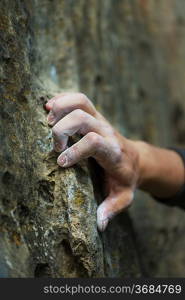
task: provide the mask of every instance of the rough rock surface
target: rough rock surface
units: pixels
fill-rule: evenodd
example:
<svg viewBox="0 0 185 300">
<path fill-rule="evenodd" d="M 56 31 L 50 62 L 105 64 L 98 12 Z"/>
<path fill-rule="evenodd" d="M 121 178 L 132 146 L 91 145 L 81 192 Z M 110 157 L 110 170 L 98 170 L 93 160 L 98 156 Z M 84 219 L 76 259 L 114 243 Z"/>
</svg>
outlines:
<svg viewBox="0 0 185 300">
<path fill-rule="evenodd" d="M 99 1 L 78 1 L 51 1 L 47 0 L 35 1 L 3 0 L 0 4 L 0 64 L 1 126 L 0 137 L 1 143 L 0 162 L 1 166 L 0 173 L 1 186 L 0 191 L 0 277 L 68 277 L 139 276 L 140 270 L 133 232 L 129 216 L 125 213 L 116 220 L 105 234 L 99 234 L 96 225 L 96 215 L 97 201 L 101 201 L 101 191 L 94 190 L 90 172 L 94 167 L 94 162 L 89 166 L 86 160 L 74 167 L 64 170 L 56 165 L 56 155 L 52 150 L 51 130 L 48 126 L 46 120 L 46 113 L 43 107 L 45 101 L 56 93 L 65 90 L 77 91 L 81 89 L 81 80 L 88 89 L 88 85 L 95 90 L 100 79 L 91 65 L 96 58 L 97 46 L 99 42 L 99 22 L 106 22 L 106 16 L 100 15 L 101 10 Z M 106 6 L 107 13 L 111 13 L 113 2 L 108 0 Z M 81 60 L 86 61 L 86 71 L 81 69 Z M 94 175 L 98 182 L 99 174 L 95 170 Z M 86 82 L 86 72 L 91 82 Z M 105 34 L 109 36 L 109 30 L 105 28 Z M 93 96 L 92 90 L 88 93 Z"/>
<path fill-rule="evenodd" d="M 1 123 L 0 138 L 1 142 L 0 163 L 0 277 L 40 277 L 49 276 L 56 277 L 139 276 L 143 274 L 147 276 L 184 276 L 185 246 L 184 225 L 184 212 L 162 206 L 143 194 L 139 194 L 130 212 L 134 227 L 127 213 L 122 214 L 115 219 L 104 234 L 98 234 L 96 227 L 96 212 L 97 202 L 101 201 L 102 192 L 98 190 L 100 175 L 94 163 L 83 162 L 74 167 L 64 171 L 56 165 L 56 154 L 51 151 L 51 133 L 46 123 L 43 105 L 46 99 L 58 92 L 66 90 L 81 91 L 87 94 L 107 117 L 123 134 L 136 139 L 141 138 L 158 145 L 185 144 L 184 132 L 185 108 L 184 102 L 185 92 L 184 78 L 185 62 L 185 4 L 183 0 L 59 0 L 21 1 L 0 0 L 0 105 Z"/>
</svg>

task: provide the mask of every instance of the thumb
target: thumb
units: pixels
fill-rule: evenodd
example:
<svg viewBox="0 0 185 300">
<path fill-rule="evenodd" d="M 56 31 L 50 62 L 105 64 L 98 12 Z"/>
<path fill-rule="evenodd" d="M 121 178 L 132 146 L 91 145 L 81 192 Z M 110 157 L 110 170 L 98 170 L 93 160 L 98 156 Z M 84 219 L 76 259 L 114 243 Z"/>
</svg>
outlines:
<svg viewBox="0 0 185 300">
<path fill-rule="evenodd" d="M 128 190 L 128 188 L 124 190 L 124 191 L 117 194 L 110 194 L 99 206 L 97 210 L 97 225 L 99 230 L 103 232 L 106 228 L 108 224 L 109 220 L 110 220 L 116 215 L 131 205 L 132 201 L 133 201 L 134 193 L 130 188 Z"/>
</svg>

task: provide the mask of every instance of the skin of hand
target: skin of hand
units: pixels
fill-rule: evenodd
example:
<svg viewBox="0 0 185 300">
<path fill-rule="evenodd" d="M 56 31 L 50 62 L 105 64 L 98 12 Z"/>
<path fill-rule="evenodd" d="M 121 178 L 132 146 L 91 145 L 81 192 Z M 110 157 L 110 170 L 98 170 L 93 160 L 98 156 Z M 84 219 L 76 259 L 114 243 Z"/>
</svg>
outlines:
<svg viewBox="0 0 185 300">
<path fill-rule="evenodd" d="M 61 153 L 56 162 L 62 167 L 69 167 L 73 165 L 84 158 L 93 157 L 105 171 L 106 181 L 107 198 L 99 205 L 97 212 L 97 223 L 99 231 L 104 231 L 108 224 L 109 220 L 124 209 L 131 205 L 138 180 L 138 153 L 133 146 L 132 142 L 121 136 L 95 108 L 91 102 L 84 94 L 78 93 L 65 93 L 56 96 L 48 101 L 45 108 L 50 111 L 48 115 L 48 122 L 52 127 L 52 131 L 54 143 L 54 150 Z M 76 133 L 83 135 L 82 139 L 75 144 L 68 148 L 67 147 L 68 138 Z"/>
<path fill-rule="evenodd" d="M 93 157 L 105 171 L 105 182 L 107 194 L 106 198 L 99 206 L 97 212 L 97 226 L 100 231 L 104 231 L 107 226 L 109 221 L 117 214 L 128 207 L 132 204 L 136 188 L 140 188 L 158 197 L 169 197 L 173 195 L 180 189 L 184 182 L 184 166 L 181 158 L 176 152 L 166 149 L 158 148 L 141 141 L 132 141 L 120 135 L 111 125 L 95 108 L 91 101 L 83 93 L 64 93 L 56 96 L 49 100 L 46 104 L 46 108 L 49 112 L 48 117 L 48 122 L 52 127 L 52 131 L 54 143 L 54 150 L 60 154 L 56 162 L 62 167 L 69 167 L 81 160 L 89 157 Z M 77 133 L 84 136 L 76 143 L 67 149 L 68 138 Z"/>
</svg>

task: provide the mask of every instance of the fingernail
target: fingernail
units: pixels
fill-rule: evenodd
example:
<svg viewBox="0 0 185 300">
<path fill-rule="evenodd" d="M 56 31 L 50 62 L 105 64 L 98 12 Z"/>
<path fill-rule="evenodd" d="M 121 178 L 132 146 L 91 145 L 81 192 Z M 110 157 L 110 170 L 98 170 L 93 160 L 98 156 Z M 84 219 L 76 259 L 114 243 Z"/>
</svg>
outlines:
<svg viewBox="0 0 185 300">
<path fill-rule="evenodd" d="M 58 160 L 58 164 L 63 167 L 65 167 L 67 164 L 67 156 L 65 155 L 63 155 L 59 157 Z"/>
<path fill-rule="evenodd" d="M 49 124 L 52 124 L 54 122 L 55 118 L 54 114 L 53 114 L 51 111 L 48 115 L 47 119 Z"/>
</svg>

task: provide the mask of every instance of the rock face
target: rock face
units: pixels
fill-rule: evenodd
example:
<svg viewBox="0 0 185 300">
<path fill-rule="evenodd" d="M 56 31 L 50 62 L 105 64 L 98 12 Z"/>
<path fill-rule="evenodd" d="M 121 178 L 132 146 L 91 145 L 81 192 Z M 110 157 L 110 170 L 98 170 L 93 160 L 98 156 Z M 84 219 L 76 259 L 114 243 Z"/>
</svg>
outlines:
<svg viewBox="0 0 185 300">
<path fill-rule="evenodd" d="M 184 100 L 185 41 L 184 37 L 185 5 L 182 0 L 115 0 L 58 0 L 20 1 L 0 0 L 0 120 L 1 124 L 0 137 L 1 144 L 0 159 L 0 277 L 137 277 L 142 275 L 155 276 L 184 276 L 185 245 L 184 228 L 184 213 L 177 209 L 166 208 L 142 194 L 138 198 L 130 211 L 131 219 L 126 211 L 115 218 L 105 233 L 101 234 L 96 229 L 96 207 L 103 197 L 99 188 L 101 179 L 100 172 L 94 161 L 83 161 L 73 168 L 63 170 L 56 165 L 57 156 L 52 150 L 51 131 L 46 122 L 46 113 L 43 106 L 47 99 L 56 93 L 66 91 L 83 91 L 105 115 L 122 133 L 133 138 L 141 138 L 153 143 L 164 146 L 174 143 L 184 144 Z"/>
<path fill-rule="evenodd" d="M 100 59 L 97 53 L 97 46 L 100 42 L 99 31 L 100 21 L 106 22 L 106 16 L 99 16 L 100 6 L 99 1 L 77 1 L 52 1 L 46 0 L 27 2 L 29 1 L 1 1 L 0 8 L 0 60 L 1 124 L 0 141 L 1 139 L 0 203 L 0 277 L 70 277 L 139 276 L 140 271 L 131 222 L 127 214 L 123 214 L 116 220 L 105 234 L 99 234 L 96 225 L 96 215 L 97 201 L 101 201 L 101 193 L 92 182 L 92 175 L 97 183 L 100 178 L 94 162 L 83 161 L 73 168 L 64 170 L 56 164 L 57 155 L 52 151 L 52 144 L 51 131 L 46 122 L 46 113 L 43 107 L 46 100 L 57 92 L 68 90 L 77 91 L 81 89 L 81 81 L 92 97 L 94 92 L 90 88 L 96 91 L 96 85 L 100 84 L 101 79 L 95 71 L 96 66 L 92 69 L 93 60 Z M 113 3 L 108 1 L 106 10 L 109 14 Z M 82 70 L 82 61 L 86 69 Z M 105 35 L 110 34 L 107 28 Z M 89 83 L 84 77 L 88 77 Z"/>
</svg>

